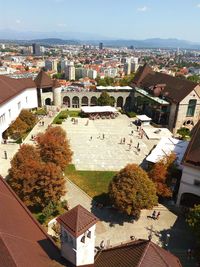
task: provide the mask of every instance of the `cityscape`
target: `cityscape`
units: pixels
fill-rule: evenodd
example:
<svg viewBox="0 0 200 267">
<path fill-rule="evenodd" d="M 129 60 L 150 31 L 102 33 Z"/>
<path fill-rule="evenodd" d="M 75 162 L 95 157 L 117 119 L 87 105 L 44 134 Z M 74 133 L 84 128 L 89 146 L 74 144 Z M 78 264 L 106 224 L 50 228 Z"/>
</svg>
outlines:
<svg viewBox="0 0 200 267">
<path fill-rule="evenodd" d="M 167 3 L 158 3 L 158 1 L 126 1 L 118 3 L 104 0 L 100 3 L 62 0 L 53 0 L 35 1 L 35 6 L 30 6 L 23 0 L 17 4 L 13 0 L 0 3 L 3 10 L 0 23 L 0 267 L 54 267 L 58 266 L 73 267 L 79 266 L 108 267 L 165 267 L 193 267 L 200 266 L 200 41 L 198 34 L 200 3 L 174 0 Z M 184 23 L 187 15 L 189 24 Z"/>
</svg>

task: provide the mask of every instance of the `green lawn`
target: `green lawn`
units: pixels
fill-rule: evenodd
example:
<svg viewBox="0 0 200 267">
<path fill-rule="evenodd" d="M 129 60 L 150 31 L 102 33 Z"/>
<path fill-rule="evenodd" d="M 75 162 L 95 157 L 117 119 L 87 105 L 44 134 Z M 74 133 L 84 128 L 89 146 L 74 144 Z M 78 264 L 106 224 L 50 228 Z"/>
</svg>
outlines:
<svg viewBox="0 0 200 267">
<path fill-rule="evenodd" d="M 93 198 L 94 197 L 107 193 L 108 189 L 109 182 L 111 181 L 116 172 L 110 171 L 80 171 L 76 170 L 74 165 L 69 165 L 65 170 L 65 175 L 73 182 L 77 185 L 90 196 Z"/>
<path fill-rule="evenodd" d="M 62 121 L 68 117 L 80 117 L 80 110 L 64 110 L 60 112 L 59 113 L 55 118 L 54 117 L 53 124 L 62 124 Z"/>
</svg>

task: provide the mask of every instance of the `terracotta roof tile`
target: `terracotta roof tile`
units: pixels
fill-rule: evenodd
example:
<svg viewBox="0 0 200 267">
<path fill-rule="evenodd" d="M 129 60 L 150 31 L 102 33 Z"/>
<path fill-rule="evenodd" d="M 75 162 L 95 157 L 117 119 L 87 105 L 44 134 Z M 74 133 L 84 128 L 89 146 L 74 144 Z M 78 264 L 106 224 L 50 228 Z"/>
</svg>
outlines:
<svg viewBox="0 0 200 267">
<path fill-rule="evenodd" d="M 52 79 L 47 75 L 45 71 L 41 70 L 38 75 L 35 79 L 36 80 L 34 80 L 37 87 L 38 88 L 56 87 L 59 87 L 59 83 Z"/>
<path fill-rule="evenodd" d="M 29 78 L 25 79 L 16 79 L 1 75 L 0 76 L 0 104 L 1 104 L 7 101 L 17 95 L 21 92 L 28 88 L 36 88 L 36 86 L 33 80 Z"/>
<path fill-rule="evenodd" d="M 150 67 L 145 64 L 144 66 L 139 69 L 134 79 L 134 83 L 136 86 L 148 89 L 150 87 L 155 86 L 158 84 L 166 84 L 162 92 L 165 97 L 173 102 L 177 102 L 177 103 L 181 101 L 190 93 L 197 87 L 197 84 L 190 81 L 186 79 L 182 79 L 158 72 L 154 72 Z"/>
<path fill-rule="evenodd" d="M 60 224 L 70 232 L 73 236 L 77 237 L 84 233 L 89 228 L 95 224 L 96 224 L 98 220 L 95 216 L 80 205 L 78 205 L 66 213 L 58 217 L 57 220 Z"/>
<path fill-rule="evenodd" d="M 58 264 L 62 262 L 59 249 L 57 247 L 47 234 L 33 217 L 29 211 L 1 177 L 0 178 L 0 219 L 0 267 L 12 267 L 16 266 L 25 267 L 39 267 L 37 266 L 46 267 L 54 267 L 53 259 L 54 260 L 59 263 Z"/>
<path fill-rule="evenodd" d="M 176 257 L 167 251 L 163 249 L 151 242 L 146 240 L 139 240 L 132 242 L 128 243 L 115 247 L 103 250 L 98 253 L 95 258 L 95 262 L 94 267 L 103 267 L 107 266 L 112 267 L 151 267 L 149 266 L 156 267 L 181 267 L 181 264 L 177 257 Z"/>
<path fill-rule="evenodd" d="M 193 129 L 193 134 L 190 142 L 186 151 L 183 159 L 183 163 L 184 165 L 188 165 L 194 167 L 200 168 L 200 120 L 195 126 Z"/>
</svg>

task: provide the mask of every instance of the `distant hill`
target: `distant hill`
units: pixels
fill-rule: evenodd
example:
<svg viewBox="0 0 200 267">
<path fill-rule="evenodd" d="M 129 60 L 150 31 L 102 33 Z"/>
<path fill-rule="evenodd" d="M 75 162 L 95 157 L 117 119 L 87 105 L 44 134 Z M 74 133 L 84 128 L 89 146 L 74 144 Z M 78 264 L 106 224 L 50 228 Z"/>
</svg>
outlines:
<svg viewBox="0 0 200 267">
<path fill-rule="evenodd" d="M 11 42 L 20 43 L 34 43 L 34 42 L 46 45 L 54 45 L 59 44 L 57 45 L 78 44 L 91 44 L 98 45 L 99 42 L 103 42 L 105 46 L 109 46 L 120 47 L 124 46 L 128 47 L 129 46 L 133 46 L 136 48 L 173 48 L 196 49 L 200 49 L 200 43 L 191 42 L 184 40 L 174 39 L 176 38 L 167 39 L 155 38 L 142 40 L 120 39 L 110 39 L 106 37 L 95 34 L 88 33 L 68 32 L 20 32 L 8 29 L 3 29 L 5 30 L 0 30 L 0 41 L 3 42 L 7 41 Z"/>
</svg>

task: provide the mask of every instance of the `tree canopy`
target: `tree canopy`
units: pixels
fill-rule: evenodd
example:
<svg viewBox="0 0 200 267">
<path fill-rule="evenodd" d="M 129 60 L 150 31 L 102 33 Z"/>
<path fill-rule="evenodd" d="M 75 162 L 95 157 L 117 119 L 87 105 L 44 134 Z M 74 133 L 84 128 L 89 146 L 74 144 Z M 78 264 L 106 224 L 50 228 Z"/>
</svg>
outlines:
<svg viewBox="0 0 200 267">
<path fill-rule="evenodd" d="M 146 208 L 151 208 L 158 203 L 157 202 L 156 189 L 154 183 L 149 179 L 147 174 L 142 168 L 135 164 L 129 164 L 117 173 L 113 178 L 109 186 L 109 195 L 114 205 L 121 211 L 129 215 L 133 215 L 139 217 L 141 209 Z"/>
<path fill-rule="evenodd" d="M 175 168 L 176 167 L 174 163 L 175 163 L 176 155 L 173 153 L 165 157 L 153 165 L 153 166 L 149 172 L 149 178 L 155 183 L 157 192 L 157 195 L 163 197 L 170 197 L 172 196 L 172 192 L 170 188 L 170 179 L 173 177 L 170 177 L 170 174 L 174 167 Z"/>
<path fill-rule="evenodd" d="M 46 162 L 50 162 L 55 163 L 58 167 L 59 165 L 62 170 L 64 170 L 67 165 L 71 162 L 72 156 L 72 151 L 71 151 L 69 143 L 66 137 L 66 133 L 65 132 L 61 127 L 57 126 L 58 127 L 49 127 L 46 131 L 45 133 L 42 133 L 38 135 L 36 139 L 40 153 L 40 154 L 42 161 Z"/>
<path fill-rule="evenodd" d="M 115 101 L 114 98 L 110 97 L 110 95 L 106 92 L 102 92 L 100 96 L 97 101 L 98 105 L 101 106 L 114 106 Z"/>
</svg>

